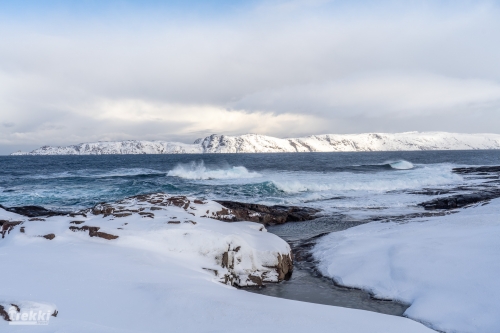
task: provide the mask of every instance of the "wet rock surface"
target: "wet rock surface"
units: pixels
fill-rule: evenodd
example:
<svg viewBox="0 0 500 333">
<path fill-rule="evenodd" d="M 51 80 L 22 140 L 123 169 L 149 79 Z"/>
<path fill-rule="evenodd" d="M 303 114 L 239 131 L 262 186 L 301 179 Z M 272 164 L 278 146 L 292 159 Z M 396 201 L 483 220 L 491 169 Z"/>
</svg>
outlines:
<svg viewBox="0 0 500 333">
<path fill-rule="evenodd" d="M 275 225 L 290 222 L 304 221 L 314 219 L 319 211 L 318 209 L 304 207 L 290 206 L 281 206 L 279 205 L 269 206 L 258 204 L 244 203 L 232 201 L 216 201 L 230 210 L 227 215 L 233 215 L 226 217 L 222 217 L 221 220 L 232 222 L 235 221 L 248 221 L 261 223 L 265 225 Z"/>
<path fill-rule="evenodd" d="M 474 204 L 481 203 L 487 204 L 487 201 L 500 197 L 500 190 L 495 190 L 493 191 L 487 191 L 479 192 L 468 194 L 460 194 L 447 197 L 443 198 L 438 198 L 419 204 L 427 210 L 433 210 L 437 209 L 446 210 L 464 207 L 470 205 Z"/>
<path fill-rule="evenodd" d="M 488 175 L 492 173 L 500 174 L 500 166 L 481 166 L 479 167 L 472 167 L 454 168 L 453 171 L 454 172 L 458 174 L 471 174 Z"/>
<path fill-rule="evenodd" d="M 452 172 L 463 175 L 468 179 L 480 182 L 473 185 L 467 186 L 462 186 L 452 189 L 439 192 L 440 191 L 427 190 L 429 194 L 434 195 L 447 194 L 454 193 L 445 197 L 437 198 L 418 204 L 426 210 L 448 210 L 465 207 L 472 205 L 481 203 L 486 204 L 490 200 L 500 197 L 500 166 L 482 166 L 480 167 L 454 168 Z M 414 194 L 425 194 L 423 190 Z"/>
<path fill-rule="evenodd" d="M 7 211 L 28 217 L 33 217 L 48 216 L 46 217 L 55 216 L 61 216 L 68 215 L 70 212 L 53 211 L 40 206 L 27 206 L 9 207 L 5 207 L 2 205 L 0 205 L 0 209 L 1 208 Z"/>
</svg>

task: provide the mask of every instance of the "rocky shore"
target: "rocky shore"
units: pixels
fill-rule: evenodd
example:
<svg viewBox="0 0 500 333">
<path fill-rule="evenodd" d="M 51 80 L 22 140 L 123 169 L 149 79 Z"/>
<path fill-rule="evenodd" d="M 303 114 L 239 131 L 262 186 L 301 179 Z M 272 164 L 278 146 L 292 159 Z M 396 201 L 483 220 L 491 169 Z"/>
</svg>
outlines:
<svg viewBox="0 0 500 333">
<path fill-rule="evenodd" d="M 52 241 L 62 238 L 95 239 L 102 239 L 110 244 L 126 242 L 128 246 L 139 246 L 138 244 L 155 244 L 160 249 L 168 249 L 168 252 L 189 253 L 203 256 L 205 263 L 201 268 L 213 274 L 216 280 L 226 284 L 242 287 L 262 285 L 266 282 L 277 282 L 290 278 L 293 270 L 293 256 L 289 245 L 277 236 L 266 232 L 264 225 L 280 224 L 291 221 L 311 220 L 318 211 L 310 208 L 256 205 L 236 202 L 217 202 L 181 196 L 172 196 L 162 193 L 135 196 L 111 203 L 102 203 L 90 208 L 75 212 L 54 211 L 37 206 L 7 207 L 0 206 L 0 227 L 2 238 L 10 237 L 14 234 L 29 238 L 38 237 Z"/>
<path fill-rule="evenodd" d="M 484 181 L 480 183 L 449 190 L 448 192 L 444 192 L 441 194 L 450 194 L 449 196 L 438 198 L 418 204 L 428 210 L 447 210 L 464 207 L 475 204 L 486 204 L 491 200 L 500 197 L 500 166 L 482 166 L 478 167 L 454 168 L 453 172 L 474 180 L 480 180 Z M 451 194 L 453 192 L 463 192 L 461 193 Z"/>
<path fill-rule="evenodd" d="M 266 225 L 273 225 L 282 224 L 288 222 L 294 222 L 311 220 L 316 218 L 316 214 L 321 210 L 306 207 L 288 206 L 283 206 L 279 205 L 269 206 L 258 204 L 254 204 L 231 201 L 216 201 L 223 206 L 229 209 L 231 213 L 225 215 L 232 215 L 231 218 L 222 219 L 225 221 L 250 221 L 260 223 Z"/>
</svg>

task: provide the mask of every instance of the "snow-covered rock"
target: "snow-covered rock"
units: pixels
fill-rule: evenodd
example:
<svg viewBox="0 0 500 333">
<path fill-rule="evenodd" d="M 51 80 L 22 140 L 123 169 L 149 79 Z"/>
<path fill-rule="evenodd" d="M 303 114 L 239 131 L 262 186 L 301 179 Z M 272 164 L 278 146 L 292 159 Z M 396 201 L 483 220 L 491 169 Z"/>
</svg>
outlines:
<svg viewBox="0 0 500 333">
<path fill-rule="evenodd" d="M 85 143 L 63 147 L 54 147 L 46 146 L 36 149 L 31 152 L 16 152 L 11 155 L 90 155 L 113 154 L 178 154 L 201 153 L 265 153 L 288 152 L 343 152 L 366 151 L 403 151 L 426 150 L 460 150 L 483 149 L 500 149 L 500 134 L 471 134 L 436 132 L 408 132 L 395 134 L 383 133 L 351 134 L 341 135 L 335 134 L 317 135 L 300 138 L 281 139 L 262 135 L 250 134 L 235 136 L 218 135 L 214 134 L 203 139 L 197 139 L 193 144 L 159 141 L 141 141 L 133 140 L 113 142 L 103 142 Z"/>
<path fill-rule="evenodd" d="M 342 285 L 370 290 L 376 297 L 399 300 L 411 305 L 404 314 L 409 317 L 425 323 L 442 332 L 492 333 L 500 332 L 500 278 L 500 199 L 494 199 L 488 205 L 465 209 L 455 214 L 418 220 L 407 223 L 388 223 L 374 222 L 324 236 L 313 249 L 313 255 L 318 262 L 321 273 L 334 279 Z"/>
<path fill-rule="evenodd" d="M 41 237 L 51 240 L 56 238 L 85 240 L 90 241 L 92 237 L 108 240 L 110 246 L 126 246 L 155 251 L 189 254 L 200 257 L 204 269 L 211 272 L 218 281 L 231 285 L 245 286 L 260 285 L 264 282 L 279 282 L 291 274 L 292 268 L 291 250 L 288 244 L 280 238 L 267 232 L 263 225 L 252 222 L 225 223 L 219 220 L 231 218 L 231 211 L 213 201 L 204 201 L 182 196 L 172 196 L 162 193 L 136 196 L 108 204 L 100 204 L 90 209 L 71 214 L 75 217 L 68 216 L 55 216 L 43 218 L 43 222 L 2 210 L 5 217 L 0 216 L 3 239 L 15 228 L 22 229 L 23 236 L 28 238 Z"/>
</svg>

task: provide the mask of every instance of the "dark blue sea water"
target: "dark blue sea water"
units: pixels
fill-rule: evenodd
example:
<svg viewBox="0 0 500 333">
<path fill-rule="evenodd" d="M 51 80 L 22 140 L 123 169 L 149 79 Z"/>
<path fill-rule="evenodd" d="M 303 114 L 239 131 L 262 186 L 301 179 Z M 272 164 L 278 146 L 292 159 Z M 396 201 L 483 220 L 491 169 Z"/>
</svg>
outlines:
<svg viewBox="0 0 500 333">
<path fill-rule="evenodd" d="M 51 208 L 79 209 L 91 206 L 99 202 L 110 201 L 133 195 L 158 191 L 198 196 L 213 199 L 225 199 L 272 204 L 297 204 L 315 206 L 334 211 L 366 210 L 374 207 L 392 210 L 396 210 L 411 206 L 421 198 L 401 195 L 402 190 L 453 186 L 464 181 L 461 177 L 452 173 L 451 169 L 456 166 L 500 164 L 500 151 L 420 151 L 416 152 L 318 153 L 262 154 L 152 155 L 62 156 L 0 156 L 0 203 L 7 206 L 28 205 L 39 205 Z"/>
</svg>

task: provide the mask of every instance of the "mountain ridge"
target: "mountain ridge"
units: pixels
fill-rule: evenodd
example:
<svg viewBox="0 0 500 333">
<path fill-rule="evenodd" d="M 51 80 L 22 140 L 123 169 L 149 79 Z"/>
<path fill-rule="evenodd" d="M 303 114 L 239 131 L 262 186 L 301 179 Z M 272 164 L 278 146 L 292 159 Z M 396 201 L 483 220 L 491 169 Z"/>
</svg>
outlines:
<svg viewBox="0 0 500 333">
<path fill-rule="evenodd" d="M 269 136 L 254 134 L 248 134 L 237 136 L 230 136 L 213 134 L 202 139 L 198 139 L 192 144 L 156 140 L 152 141 L 140 140 L 106 141 L 92 142 L 66 146 L 44 146 L 29 152 L 15 152 L 10 155 L 94 155 L 117 154 L 192 154 L 215 153 L 268 153 L 291 152 L 346 152 L 369 151 L 404 151 L 427 150 L 451 150 L 500 149 L 500 134 L 474 134 L 439 132 L 404 132 L 402 133 L 374 133 L 352 134 L 333 134 L 313 135 L 305 137 L 281 139 Z"/>
</svg>

